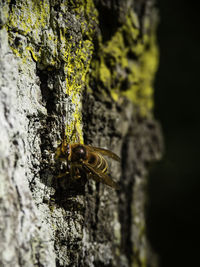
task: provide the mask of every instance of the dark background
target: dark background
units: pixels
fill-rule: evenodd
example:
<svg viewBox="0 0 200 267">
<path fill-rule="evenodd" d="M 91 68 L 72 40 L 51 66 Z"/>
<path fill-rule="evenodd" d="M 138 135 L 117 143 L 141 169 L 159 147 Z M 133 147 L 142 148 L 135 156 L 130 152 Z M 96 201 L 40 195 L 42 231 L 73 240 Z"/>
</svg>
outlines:
<svg viewBox="0 0 200 267">
<path fill-rule="evenodd" d="M 163 160 L 159 163 L 153 166 L 149 180 L 149 195 L 147 215 L 147 221 L 149 237 L 153 247 L 160 257 L 160 267 L 171 267 L 188 266 L 186 267 L 200 266 L 200 159 L 200 104 L 200 100 L 198 92 L 200 88 L 200 52 L 200 35 L 199 22 L 200 18 L 199 9 L 194 1 L 172 0 L 159 0 L 158 5 L 160 16 L 160 23 L 158 29 L 158 39 L 160 50 L 160 64 L 155 83 L 155 116 L 161 123 L 163 130 L 165 141 L 165 152 Z"/>
</svg>

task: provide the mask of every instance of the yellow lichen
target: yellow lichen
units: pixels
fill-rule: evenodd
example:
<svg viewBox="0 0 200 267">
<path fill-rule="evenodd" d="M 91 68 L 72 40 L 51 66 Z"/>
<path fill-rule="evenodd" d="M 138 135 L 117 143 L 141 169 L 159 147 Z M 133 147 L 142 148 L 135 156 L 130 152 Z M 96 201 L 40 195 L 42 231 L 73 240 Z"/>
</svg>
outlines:
<svg viewBox="0 0 200 267">
<path fill-rule="evenodd" d="M 56 32 L 51 28 L 49 27 L 50 13 L 50 9 L 49 0 L 42 1 L 38 0 L 34 1 L 29 1 L 27 0 L 17 5 L 13 5 L 8 18 L 7 27 L 9 34 L 9 42 L 12 49 L 16 56 L 20 58 L 25 65 L 27 61 L 33 60 L 44 66 L 48 70 L 59 65 L 61 60 L 63 62 L 66 82 L 66 93 L 71 100 L 74 107 L 70 114 L 71 119 L 66 122 L 66 131 L 67 139 L 70 140 L 72 132 L 75 126 L 80 137 L 80 142 L 83 143 L 81 101 L 81 96 L 86 80 L 86 75 L 89 69 L 91 59 L 93 51 L 93 45 L 92 41 L 94 29 L 93 23 L 97 21 L 97 11 L 92 0 L 81 0 L 78 2 L 71 1 L 70 6 L 73 10 L 76 20 L 81 24 L 81 32 L 84 37 L 85 38 L 75 43 L 72 35 L 70 35 L 70 30 L 66 27 L 60 27 Z M 14 37 L 19 36 L 26 36 L 27 46 L 24 47 L 20 43 L 16 46 Z M 64 12 L 66 8 L 66 4 L 61 3 L 61 8 Z M 15 35 L 11 34 L 14 30 Z M 59 16 L 63 16 L 61 12 Z M 58 35 L 55 33 L 59 31 Z M 37 46 L 41 43 L 40 47 Z"/>
<path fill-rule="evenodd" d="M 126 21 L 115 33 L 109 41 L 103 44 L 101 36 L 99 38 L 99 44 L 100 48 L 99 53 L 99 57 L 92 64 L 94 70 L 91 76 L 95 80 L 99 90 L 105 89 L 110 92 L 114 101 L 120 101 L 121 97 L 122 96 L 126 97 L 139 107 L 140 112 L 142 116 L 145 116 L 152 111 L 153 105 L 153 81 L 155 73 L 157 69 L 158 53 L 155 37 L 155 32 L 151 24 L 151 31 L 147 28 L 148 34 L 144 34 L 141 39 L 139 36 L 139 23 L 137 17 L 132 10 L 127 13 Z M 147 20 L 144 26 L 150 27 Z"/>
</svg>

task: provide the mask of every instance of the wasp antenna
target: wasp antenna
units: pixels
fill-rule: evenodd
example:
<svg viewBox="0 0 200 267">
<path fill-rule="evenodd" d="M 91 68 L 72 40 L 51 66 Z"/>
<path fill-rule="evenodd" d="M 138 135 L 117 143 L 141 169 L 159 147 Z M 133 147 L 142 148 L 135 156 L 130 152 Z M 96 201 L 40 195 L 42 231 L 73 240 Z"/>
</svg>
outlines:
<svg viewBox="0 0 200 267">
<path fill-rule="evenodd" d="M 75 119 L 75 123 L 74 126 L 76 134 L 76 137 L 77 143 L 80 143 L 80 137 L 79 133 L 77 129 L 77 119 Z"/>
<path fill-rule="evenodd" d="M 76 125 L 77 123 L 77 119 L 75 119 L 74 123 L 74 127 L 70 138 L 70 142 L 71 142 L 74 135 L 75 135 L 75 138 L 78 143 L 80 143 L 80 137 L 79 137 Z"/>
</svg>

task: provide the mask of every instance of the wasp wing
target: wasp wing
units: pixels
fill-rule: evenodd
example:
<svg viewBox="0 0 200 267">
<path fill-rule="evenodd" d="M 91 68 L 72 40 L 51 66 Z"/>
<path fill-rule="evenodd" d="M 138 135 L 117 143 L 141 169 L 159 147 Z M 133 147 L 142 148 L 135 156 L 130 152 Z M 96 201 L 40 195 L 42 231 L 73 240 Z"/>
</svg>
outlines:
<svg viewBox="0 0 200 267">
<path fill-rule="evenodd" d="M 87 147 L 89 150 L 97 152 L 101 154 L 109 157 L 115 160 L 120 162 L 121 161 L 119 156 L 112 152 L 112 151 L 105 149 L 97 147 L 95 147 L 88 145 Z"/>
<path fill-rule="evenodd" d="M 89 163 L 85 163 L 84 161 L 83 165 L 86 169 L 90 171 L 92 175 L 92 178 L 94 178 L 94 180 L 98 181 L 110 186 L 111 187 L 116 188 L 114 189 L 119 189 L 119 185 L 115 182 L 112 180 L 110 176 L 98 170 L 93 168 Z"/>
</svg>

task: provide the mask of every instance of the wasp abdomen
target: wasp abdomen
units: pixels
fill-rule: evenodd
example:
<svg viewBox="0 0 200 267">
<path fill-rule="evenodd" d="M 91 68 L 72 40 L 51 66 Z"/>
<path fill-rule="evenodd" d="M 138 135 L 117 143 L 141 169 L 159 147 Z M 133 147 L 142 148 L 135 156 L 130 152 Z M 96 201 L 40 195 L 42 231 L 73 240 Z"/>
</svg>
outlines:
<svg viewBox="0 0 200 267">
<path fill-rule="evenodd" d="M 102 172 L 103 173 L 105 173 L 107 170 L 108 166 L 106 160 L 99 154 L 94 153 L 90 153 L 89 155 L 88 162 L 90 164 L 95 168 Z"/>
</svg>

